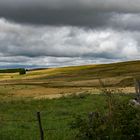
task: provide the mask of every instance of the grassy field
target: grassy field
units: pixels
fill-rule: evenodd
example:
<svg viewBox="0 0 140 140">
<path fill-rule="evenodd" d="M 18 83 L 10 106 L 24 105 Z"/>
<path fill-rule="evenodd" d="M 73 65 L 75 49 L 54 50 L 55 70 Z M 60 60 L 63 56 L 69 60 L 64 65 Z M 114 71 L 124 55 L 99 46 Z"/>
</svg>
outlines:
<svg viewBox="0 0 140 140">
<path fill-rule="evenodd" d="M 87 95 L 83 94 L 81 95 L 77 95 L 79 96 L 72 95 L 68 97 L 64 97 L 59 99 L 54 99 L 50 100 L 46 99 L 42 100 L 30 100 L 24 101 L 26 100 L 8 101 L 10 102 L 2 101 L 0 103 L 0 139 L 3 140 L 26 140 L 24 139 L 33 140 L 38 140 L 39 138 L 39 131 L 37 119 L 36 114 L 37 111 L 40 111 L 41 113 L 42 122 L 45 135 L 45 140 L 70 140 L 74 139 L 75 134 L 75 130 L 71 130 L 69 125 L 74 118 L 75 116 L 80 115 L 86 117 L 87 117 L 89 112 L 96 111 L 100 111 L 104 112 L 107 108 L 107 106 L 104 95 Z M 119 101 L 120 100 L 127 100 L 133 97 L 133 95 L 116 95 Z"/>
<path fill-rule="evenodd" d="M 39 135 L 38 124 L 36 116 L 36 112 L 39 111 L 41 112 L 42 121 L 45 134 L 45 140 L 70 140 L 74 139 L 75 131 L 69 128 L 69 124 L 73 119 L 77 115 L 87 116 L 88 112 L 101 110 L 103 113 L 106 109 L 106 103 L 105 96 L 100 94 L 100 84 L 99 79 L 103 79 L 102 80 L 105 86 L 111 89 L 115 89 L 121 95 L 116 94 L 118 100 L 128 100 L 136 95 L 127 93 L 135 93 L 133 78 L 140 78 L 140 61 L 134 61 L 132 62 L 127 62 L 111 64 L 96 65 L 78 66 L 74 67 L 52 68 L 48 69 L 36 70 L 27 71 L 27 75 L 19 75 L 19 73 L 0 73 L 0 140 L 39 140 Z"/>
<path fill-rule="evenodd" d="M 19 73 L 5 73 L 7 74 L 0 73 L 0 98 L 6 99 L 17 98 L 26 98 L 24 97 L 33 98 L 51 98 L 51 96 L 55 97 L 55 94 L 58 98 L 60 95 L 67 94 L 71 94 L 77 92 L 77 93 L 85 91 L 89 91 L 91 93 L 97 93 L 100 86 L 99 79 L 103 79 L 102 80 L 107 87 L 116 88 L 118 88 L 124 92 L 134 93 L 134 78 L 139 78 L 140 76 L 140 61 L 133 61 L 131 62 L 126 62 L 110 64 L 89 65 L 83 66 L 66 67 L 60 68 L 54 68 L 38 70 L 29 71 L 28 70 L 26 75 L 19 75 Z"/>
</svg>

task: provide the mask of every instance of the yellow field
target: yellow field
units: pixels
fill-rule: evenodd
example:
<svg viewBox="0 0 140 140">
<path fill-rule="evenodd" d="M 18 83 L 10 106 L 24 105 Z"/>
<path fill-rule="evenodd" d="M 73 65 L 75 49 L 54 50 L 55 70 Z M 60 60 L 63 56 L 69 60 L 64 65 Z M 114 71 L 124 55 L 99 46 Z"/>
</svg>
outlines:
<svg viewBox="0 0 140 140">
<path fill-rule="evenodd" d="M 103 79 L 102 80 L 106 87 L 113 88 L 121 89 L 125 93 L 129 92 L 130 93 L 134 92 L 133 81 L 134 78 L 139 78 L 140 76 L 140 61 L 133 61 L 131 62 L 127 62 L 111 64 L 95 65 L 79 66 L 73 67 L 53 68 L 41 70 L 28 71 L 26 75 L 19 75 L 18 73 L 10 74 L 11 73 L 5 74 L 0 73 L 0 97 L 1 99 L 5 99 L 28 98 L 33 98 L 37 99 L 42 98 L 46 98 L 59 97 L 68 94 L 70 94 L 82 92 L 99 93 L 100 84 L 99 79 Z"/>
</svg>

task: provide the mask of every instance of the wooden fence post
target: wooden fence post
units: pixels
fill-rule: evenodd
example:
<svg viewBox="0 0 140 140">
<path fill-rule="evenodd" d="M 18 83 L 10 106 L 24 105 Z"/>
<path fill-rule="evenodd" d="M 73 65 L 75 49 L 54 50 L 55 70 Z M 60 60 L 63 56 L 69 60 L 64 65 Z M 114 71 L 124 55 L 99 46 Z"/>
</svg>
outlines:
<svg viewBox="0 0 140 140">
<path fill-rule="evenodd" d="M 37 117 L 39 125 L 40 135 L 40 140 L 44 140 L 44 134 L 41 122 L 40 112 L 37 112 Z"/>
<path fill-rule="evenodd" d="M 140 100 L 140 80 L 135 79 L 135 87 L 136 93 L 138 97 L 139 102 Z"/>
</svg>

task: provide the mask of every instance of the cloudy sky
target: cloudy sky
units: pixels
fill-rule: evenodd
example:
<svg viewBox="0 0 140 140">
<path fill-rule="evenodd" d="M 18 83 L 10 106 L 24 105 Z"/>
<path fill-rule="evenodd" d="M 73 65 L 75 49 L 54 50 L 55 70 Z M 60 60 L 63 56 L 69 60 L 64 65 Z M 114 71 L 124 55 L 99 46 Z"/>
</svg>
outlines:
<svg viewBox="0 0 140 140">
<path fill-rule="evenodd" d="M 97 63 L 105 63 L 140 59 L 140 0 L 71 0 L 0 0 L 0 68 L 13 67 L 51 67 L 58 66 L 77 65 Z"/>
</svg>

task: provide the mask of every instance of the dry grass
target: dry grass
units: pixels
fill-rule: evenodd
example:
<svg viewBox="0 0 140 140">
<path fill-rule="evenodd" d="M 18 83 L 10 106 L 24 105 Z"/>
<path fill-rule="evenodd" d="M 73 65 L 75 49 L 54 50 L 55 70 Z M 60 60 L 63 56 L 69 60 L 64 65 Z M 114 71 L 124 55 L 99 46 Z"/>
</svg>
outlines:
<svg viewBox="0 0 140 140">
<path fill-rule="evenodd" d="M 40 86 L 30 85 L 1 85 L 0 88 L 0 99 L 7 100 L 13 100 L 28 98 L 36 99 L 49 98 L 49 99 L 56 98 L 73 94 L 85 93 L 92 94 L 99 94 L 100 92 L 100 88 L 88 87 L 56 87 L 58 88 Z M 134 87 L 119 88 L 109 87 L 110 89 L 115 90 L 113 89 L 120 91 L 120 93 L 134 93 L 135 91 Z"/>
<path fill-rule="evenodd" d="M 0 98 L 5 98 L 5 99 L 13 97 L 14 98 L 27 97 L 38 98 L 47 97 L 51 98 L 55 96 L 59 97 L 60 95 L 67 94 L 71 94 L 81 92 L 89 91 L 89 89 L 93 93 L 98 93 L 97 87 L 98 89 L 100 86 L 99 79 L 100 77 L 107 87 L 116 88 L 120 88 L 125 92 L 129 92 L 133 93 L 134 92 L 133 83 L 133 78 L 138 77 L 140 76 L 140 61 L 132 61 L 134 62 L 129 62 L 101 65 L 97 65 L 79 66 L 73 67 L 55 68 L 39 70 L 32 71 L 28 71 L 26 75 L 19 75 L 18 73 L 10 74 L 12 73 L 6 74 L 0 74 Z"/>
</svg>

